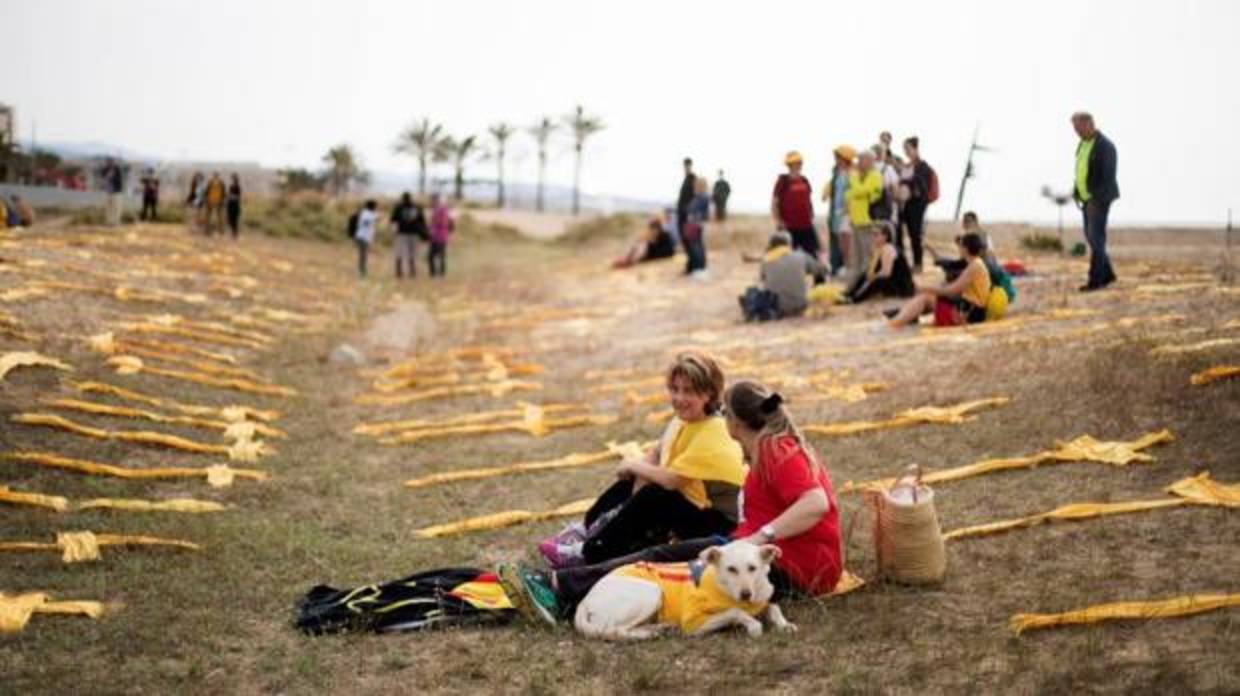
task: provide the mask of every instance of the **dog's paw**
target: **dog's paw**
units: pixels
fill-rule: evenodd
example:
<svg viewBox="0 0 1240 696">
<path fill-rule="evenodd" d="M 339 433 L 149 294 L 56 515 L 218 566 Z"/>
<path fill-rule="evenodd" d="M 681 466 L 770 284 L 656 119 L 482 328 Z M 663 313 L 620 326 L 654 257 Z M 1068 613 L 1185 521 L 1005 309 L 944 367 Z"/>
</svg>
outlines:
<svg viewBox="0 0 1240 696">
<path fill-rule="evenodd" d="M 799 630 L 798 625 L 788 622 L 783 623 L 783 624 L 776 626 L 776 630 L 782 633 L 797 633 Z"/>
<path fill-rule="evenodd" d="M 745 626 L 746 630 L 750 637 L 757 638 L 763 636 L 763 627 L 761 623 L 755 621 Z"/>
</svg>

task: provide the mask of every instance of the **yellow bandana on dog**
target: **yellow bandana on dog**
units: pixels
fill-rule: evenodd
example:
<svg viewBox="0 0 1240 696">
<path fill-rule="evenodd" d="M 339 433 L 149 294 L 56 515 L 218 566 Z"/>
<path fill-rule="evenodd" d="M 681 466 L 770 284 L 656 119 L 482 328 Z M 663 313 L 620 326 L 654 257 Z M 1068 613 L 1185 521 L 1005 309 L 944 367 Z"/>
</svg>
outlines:
<svg viewBox="0 0 1240 696">
<path fill-rule="evenodd" d="M 659 563 L 641 562 L 621 567 L 614 572 L 621 576 L 636 578 L 657 584 L 662 592 L 662 601 L 658 616 L 659 623 L 679 626 L 685 634 L 691 633 L 699 629 L 707 619 L 729 609 L 737 608 L 754 617 L 764 610 L 768 603 L 746 602 L 733 599 L 719 588 L 716 578 L 716 570 L 713 565 L 696 561 L 689 563 Z"/>
</svg>

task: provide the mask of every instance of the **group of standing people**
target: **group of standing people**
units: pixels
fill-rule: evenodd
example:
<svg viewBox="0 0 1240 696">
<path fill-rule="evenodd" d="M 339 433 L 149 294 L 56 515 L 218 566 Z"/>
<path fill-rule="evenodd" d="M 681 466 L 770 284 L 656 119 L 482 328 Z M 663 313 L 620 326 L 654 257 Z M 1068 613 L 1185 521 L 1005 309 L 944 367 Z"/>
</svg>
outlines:
<svg viewBox="0 0 1240 696">
<path fill-rule="evenodd" d="M 423 205 L 408 192 L 404 192 L 392 210 L 389 220 L 394 237 L 393 245 L 396 278 L 416 278 L 417 248 L 420 242 L 426 243 L 428 271 L 431 277 L 446 276 L 446 254 L 448 242 L 455 229 L 455 221 L 449 206 L 439 193 L 432 194 L 430 201 L 431 211 L 428 221 Z M 358 251 L 358 275 L 366 278 L 369 250 L 376 241 L 379 219 L 377 201 L 370 199 L 349 218 L 348 231 Z"/>
<path fill-rule="evenodd" d="M 891 133 L 883 132 L 877 144 L 860 152 L 846 144 L 833 149 L 834 163 L 830 179 L 823 188 L 820 199 L 827 204 L 827 245 L 823 244 L 815 224 L 811 182 L 802 174 L 803 158 L 799 152 L 789 152 L 785 159 L 786 172 L 777 178 L 772 196 L 771 213 L 777 228 L 789 232 L 793 247 L 827 264 L 832 275 L 846 274 L 849 287 L 857 285 L 873 262 L 874 237 L 885 230 L 900 255 L 907 260 L 904 239 L 908 237 L 912 253 L 911 269 L 915 274 L 922 270 L 925 210 L 939 197 L 937 173 L 920 156 L 920 140 L 914 135 L 903 142 L 903 159 L 891 150 Z"/>
<path fill-rule="evenodd" d="M 191 231 L 200 231 L 208 237 L 218 232 L 222 235 L 225 221 L 233 239 L 238 239 L 240 227 L 242 192 L 239 176 L 235 173 L 231 174 L 230 181 L 227 185 L 218 172 L 213 172 L 208 179 L 200 172 L 194 172 L 185 201 L 188 225 Z"/>
</svg>

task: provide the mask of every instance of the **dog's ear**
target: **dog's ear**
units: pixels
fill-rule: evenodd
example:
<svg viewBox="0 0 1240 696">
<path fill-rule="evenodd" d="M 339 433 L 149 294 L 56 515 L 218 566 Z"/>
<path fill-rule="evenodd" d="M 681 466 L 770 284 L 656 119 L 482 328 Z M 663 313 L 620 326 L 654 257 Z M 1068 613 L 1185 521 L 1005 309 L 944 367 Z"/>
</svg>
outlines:
<svg viewBox="0 0 1240 696">
<path fill-rule="evenodd" d="M 772 544 L 767 544 L 759 547 L 759 551 L 760 557 L 764 563 L 770 564 L 775 560 L 781 557 L 782 553 L 781 549 L 777 546 Z"/>
<path fill-rule="evenodd" d="M 699 554 L 699 560 L 712 564 L 716 564 L 721 557 L 721 548 L 717 546 L 713 546 L 705 549 Z"/>
</svg>

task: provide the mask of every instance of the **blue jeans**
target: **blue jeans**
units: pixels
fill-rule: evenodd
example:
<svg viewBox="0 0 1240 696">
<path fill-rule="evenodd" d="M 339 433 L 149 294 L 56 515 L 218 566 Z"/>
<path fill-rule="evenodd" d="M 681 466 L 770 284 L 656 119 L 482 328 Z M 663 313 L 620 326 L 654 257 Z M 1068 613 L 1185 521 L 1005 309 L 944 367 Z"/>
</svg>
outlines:
<svg viewBox="0 0 1240 696">
<path fill-rule="evenodd" d="M 1090 249 L 1090 261 L 1088 277 L 1089 286 L 1100 287 L 1115 281 L 1116 277 L 1110 262 L 1106 247 L 1107 234 L 1106 230 L 1110 204 L 1088 201 L 1083 209 L 1084 233 L 1085 239 Z"/>
</svg>

